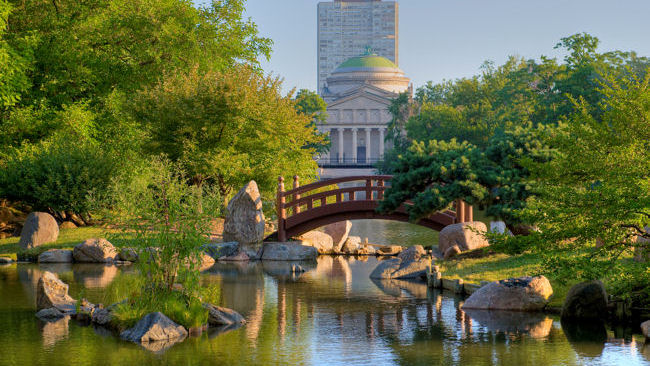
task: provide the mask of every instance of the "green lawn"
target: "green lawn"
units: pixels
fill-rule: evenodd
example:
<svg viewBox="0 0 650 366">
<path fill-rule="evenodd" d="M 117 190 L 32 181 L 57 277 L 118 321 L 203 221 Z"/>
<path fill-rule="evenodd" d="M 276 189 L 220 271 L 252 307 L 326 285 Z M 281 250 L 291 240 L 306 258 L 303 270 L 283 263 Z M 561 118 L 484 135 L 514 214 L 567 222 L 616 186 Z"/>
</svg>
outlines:
<svg viewBox="0 0 650 366">
<path fill-rule="evenodd" d="M 68 248 L 70 249 L 87 239 L 92 238 L 105 237 L 107 230 L 106 228 L 95 226 L 90 227 L 82 227 L 74 229 L 69 229 L 61 230 L 57 241 L 52 243 L 45 244 L 36 248 L 26 251 L 25 254 L 30 257 L 34 256 L 36 257 L 41 253 L 49 249 L 62 248 Z M 20 237 L 10 237 L 12 238 L 0 239 L 0 256 L 6 257 L 10 257 L 16 260 L 16 254 L 22 252 L 18 244 Z"/>
<path fill-rule="evenodd" d="M 461 278 L 466 282 L 479 284 L 482 281 L 496 281 L 504 279 L 525 276 L 535 276 L 543 273 L 539 256 L 527 253 L 518 255 L 494 254 L 481 258 L 466 258 L 455 260 L 439 261 L 438 263 L 444 278 Z M 550 306 L 561 306 L 568 290 L 573 284 L 562 284 L 552 278 L 548 278 L 553 288 L 554 294 L 551 299 Z"/>
</svg>

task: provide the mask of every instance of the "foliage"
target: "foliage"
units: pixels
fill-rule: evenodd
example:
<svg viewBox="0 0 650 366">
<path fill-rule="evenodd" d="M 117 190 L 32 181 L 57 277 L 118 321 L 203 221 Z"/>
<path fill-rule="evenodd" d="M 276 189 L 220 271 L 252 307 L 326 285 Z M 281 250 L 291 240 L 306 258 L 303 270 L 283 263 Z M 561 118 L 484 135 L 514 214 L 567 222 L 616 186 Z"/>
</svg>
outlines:
<svg viewBox="0 0 650 366">
<path fill-rule="evenodd" d="M 650 299 L 650 275 L 646 264 L 635 264 L 630 260 L 621 266 L 619 259 L 631 257 L 634 246 L 648 249 L 648 242 L 636 243 L 639 236 L 650 240 L 650 234 L 644 229 L 650 225 L 650 104 L 649 76 L 642 79 L 632 76 L 618 79 L 615 75 L 604 75 L 598 92 L 605 97 L 597 106 L 591 106 L 585 100 L 574 101 L 578 110 L 549 137 L 547 142 L 557 150 L 558 158 L 541 164 L 530 162 L 524 164 L 533 171 L 535 197 L 530 201 L 524 213 L 528 221 L 538 223 L 540 230 L 533 243 L 544 258 L 549 269 L 564 278 L 589 279 L 600 278 L 609 272 L 621 283 L 632 283 L 637 287 L 628 292 Z M 565 254 L 577 252 L 582 255 L 570 257 Z"/>
<path fill-rule="evenodd" d="M 462 199 L 470 204 L 487 207 L 487 214 L 504 220 L 510 227 L 522 223 L 518 215 L 518 210 L 523 207 L 530 194 L 530 188 L 527 181 L 529 174 L 528 169 L 520 164 L 520 159 L 525 156 L 531 161 L 546 161 L 551 158 L 551 153 L 541 142 L 539 136 L 547 131 L 545 127 L 516 128 L 510 131 L 499 131 L 490 139 L 486 151 L 466 142 L 459 143 L 454 139 L 448 142 L 432 140 L 427 143 L 421 142 L 414 142 L 407 152 L 398 157 L 393 167 L 394 177 L 384 199 L 380 204 L 380 210 L 391 211 L 408 201 L 413 203 L 408 209 L 411 219 L 416 220 L 447 208 L 457 199 Z"/>
<path fill-rule="evenodd" d="M 0 113 L 6 108 L 10 107 L 17 103 L 20 99 L 20 95 L 29 88 L 29 83 L 28 72 L 31 71 L 31 66 L 33 58 L 33 52 L 32 48 L 33 38 L 29 36 L 17 38 L 14 43 L 14 45 L 10 45 L 5 39 L 8 18 L 12 8 L 11 4 L 6 0 L 0 0 Z"/>
<path fill-rule="evenodd" d="M 311 120 L 309 126 L 313 129 L 315 134 L 319 134 L 316 125 L 326 123 L 328 118 L 327 109 L 327 104 L 316 92 L 305 89 L 300 89 L 296 95 L 295 100 L 295 107 L 299 114 L 308 116 Z M 329 151 L 330 145 L 329 137 L 325 135 L 321 143 L 309 144 L 306 146 L 309 148 L 313 148 L 318 153 L 325 153 Z"/>
<path fill-rule="evenodd" d="M 155 296 L 145 295 L 135 292 L 128 298 L 126 302 L 118 304 L 113 311 L 116 320 L 120 328 L 126 329 L 132 327 L 146 315 L 153 312 L 161 312 L 175 322 L 188 328 L 201 326 L 207 324 L 208 318 L 208 313 L 198 298 L 187 296 L 179 291 L 166 291 L 164 292 L 158 291 Z"/>
<path fill-rule="evenodd" d="M 143 124 L 150 136 L 147 145 L 149 151 L 166 154 L 170 159 L 181 163 L 195 183 L 207 182 L 216 185 L 224 198 L 235 189 L 254 178 L 263 193 L 271 196 L 275 191 L 278 175 L 298 175 L 307 179 L 315 174 L 316 166 L 312 157 L 315 150 L 304 146 L 322 143 L 323 139 L 309 125 L 309 117 L 296 112 L 293 99 L 280 95 L 280 80 L 261 76 L 250 67 L 238 66 L 224 72 L 213 71 L 201 72 L 197 69 L 170 76 L 152 88 L 139 93 L 128 106 L 133 119 Z"/>
<path fill-rule="evenodd" d="M 146 277 L 146 283 L 141 292 L 153 294 L 172 290 L 174 284 L 180 283 L 188 294 L 196 297 L 198 289 L 198 269 L 201 265 L 202 253 L 200 247 L 204 244 L 210 229 L 211 219 L 218 216 L 220 204 L 219 195 L 211 188 L 187 184 L 187 178 L 179 165 L 170 163 L 166 158 L 156 158 L 146 167 L 142 167 L 135 176 L 126 175 L 115 180 L 107 197 L 109 210 L 104 218 L 122 231 L 112 235 L 119 241 L 127 237 L 135 247 L 140 259 L 138 263 Z"/>
</svg>

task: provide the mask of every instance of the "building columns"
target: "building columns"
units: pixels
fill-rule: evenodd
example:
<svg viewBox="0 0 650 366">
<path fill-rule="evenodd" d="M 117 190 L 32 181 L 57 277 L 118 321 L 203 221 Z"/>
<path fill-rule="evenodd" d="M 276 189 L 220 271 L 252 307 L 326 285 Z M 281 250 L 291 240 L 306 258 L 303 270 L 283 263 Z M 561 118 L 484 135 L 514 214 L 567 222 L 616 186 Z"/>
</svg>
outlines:
<svg viewBox="0 0 650 366">
<path fill-rule="evenodd" d="M 380 132 L 379 141 L 379 159 L 382 160 L 384 155 L 384 141 L 385 137 L 384 135 L 385 131 L 384 128 L 379 128 L 379 134 Z"/>
<path fill-rule="evenodd" d="M 352 128 L 352 163 L 355 164 L 356 164 L 358 160 L 357 151 L 357 128 Z"/>
<path fill-rule="evenodd" d="M 370 140 L 371 134 L 371 128 L 365 128 L 366 140 L 366 164 L 370 163 L 371 151 L 371 144 Z"/>
<path fill-rule="evenodd" d="M 344 153 L 343 132 L 343 128 L 338 128 L 338 162 L 343 164 L 344 160 Z"/>
</svg>

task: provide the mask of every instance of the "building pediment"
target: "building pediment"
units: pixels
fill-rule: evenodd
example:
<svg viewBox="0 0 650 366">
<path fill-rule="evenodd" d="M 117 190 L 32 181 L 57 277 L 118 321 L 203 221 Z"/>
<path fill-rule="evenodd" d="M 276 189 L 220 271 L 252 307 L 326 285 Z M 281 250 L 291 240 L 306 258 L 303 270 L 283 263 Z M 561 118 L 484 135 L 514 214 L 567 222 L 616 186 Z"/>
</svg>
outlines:
<svg viewBox="0 0 650 366">
<path fill-rule="evenodd" d="M 391 103 L 393 99 L 397 97 L 397 94 L 387 92 L 369 85 L 364 85 L 336 99 L 328 104 L 328 109 L 340 109 L 363 103 L 369 108 L 387 108 Z"/>
</svg>

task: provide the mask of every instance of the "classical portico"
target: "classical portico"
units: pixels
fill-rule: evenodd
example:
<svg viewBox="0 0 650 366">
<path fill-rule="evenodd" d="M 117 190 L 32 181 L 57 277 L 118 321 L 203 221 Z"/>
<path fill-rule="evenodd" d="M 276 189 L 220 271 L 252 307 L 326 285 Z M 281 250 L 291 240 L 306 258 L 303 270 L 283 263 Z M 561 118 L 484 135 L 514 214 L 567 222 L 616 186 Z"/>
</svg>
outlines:
<svg viewBox="0 0 650 366">
<path fill-rule="evenodd" d="M 346 174 L 355 173 L 369 174 L 374 165 L 383 158 L 386 149 L 391 147 L 384 142 L 391 117 L 388 109 L 393 99 L 403 92 L 412 92 L 410 81 L 399 68 L 387 59 L 373 55 L 366 55 L 350 59 L 338 67 L 327 80 L 327 85 L 322 96 L 328 104 L 328 122 L 317 126 L 320 131 L 329 135 L 331 142 L 330 152 L 319 157 L 322 176 L 339 176 L 341 172 L 336 172 L 332 169 L 346 169 Z M 365 169 L 365 172 L 351 172 L 350 169 Z"/>
</svg>

